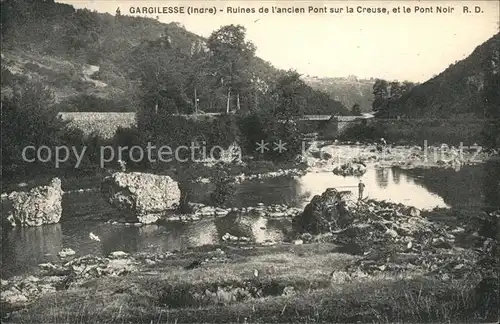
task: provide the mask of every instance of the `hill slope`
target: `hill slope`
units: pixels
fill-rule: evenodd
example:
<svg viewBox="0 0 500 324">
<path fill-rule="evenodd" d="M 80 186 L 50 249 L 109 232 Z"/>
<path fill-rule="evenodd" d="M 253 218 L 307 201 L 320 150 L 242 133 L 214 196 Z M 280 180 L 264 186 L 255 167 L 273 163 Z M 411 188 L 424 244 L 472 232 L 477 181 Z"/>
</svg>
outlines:
<svg viewBox="0 0 500 324">
<path fill-rule="evenodd" d="M 359 79 L 353 76 L 345 78 L 327 78 L 311 77 L 307 76 L 302 79 L 313 88 L 326 93 L 336 100 L 340 101 L 345 106 L 350 110 L 354 104 L 359 104 L 362 112 L 367 112 L 372 111 L 373 93 L 373 86 L 376 80 L 372 79 Z"/>
<path fill-rule="evenodd" d="M 500 32 L 484 43 L 480 45 L 466 58 L 454 64 L 435 77 L 422 84 L 417 86 L 397 100 L 389 104 L 380 115 L 390 116 L 399 115 L 411 117 L 417 116 L 422 117 L 461 118 L 484 117 L 488 108 L 491 114 L 496 115 L 500 109 L 500 104 L 498 97 L 488 104 L 484 100 L 485 87 L 489 87 L 491 92 L 499 93 L 498 75 L 500 51 Z M 485 77 L 490 74 L 490 80 L 488 85 L 485 84 Z"/>
<path fill-rule="evenodd" d="M 160 53 L 159 62 L 169 62 L 170 68 L 183 77 L 183 84 L 175 84 L 183 101 L 194 103 L 194 89 L 200 99 L 200 110 L 222 112 L 225 108 L 224 93 L 209 75 L 197 75 L 208 62 L 209 56 L 205 39 L 186 30 L 178 23 L 163 24 L 153 19 L 124 16 L 113 16 L 85 10 L 75 10 L 71 5 L 55 3 L 51 0 L 6 0 L 1 3 L 2 35 L 2 65 L 14 74 L 23 76 L 29 80 L 39 81 L 51 88 L 60 111 L 136 111 L 141 104 L 140 79 L 136 76 L 143 66 L 137 63 L 144 59 L 154 60 L 150 53 Z M 252 74 L 252 81 L 259 92 L 266 92 L 283 72 L 259 58 L 255 57 L 248 68 Z M 307 91 L 315 105 L 311 109 L 312 113 L 326 113 L 345 114 L 349 113 L 341 103 L 318 92 Z M 156 51 L 149 51 L 153 46 Z"/>
</svg>

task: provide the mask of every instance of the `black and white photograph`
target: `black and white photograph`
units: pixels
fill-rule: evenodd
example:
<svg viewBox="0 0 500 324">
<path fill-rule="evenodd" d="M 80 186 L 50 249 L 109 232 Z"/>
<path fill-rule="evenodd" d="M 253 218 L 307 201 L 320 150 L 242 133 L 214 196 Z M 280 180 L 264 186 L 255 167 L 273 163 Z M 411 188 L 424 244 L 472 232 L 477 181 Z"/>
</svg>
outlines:
<svg viewBox="0 0 500 324">
<path fill-rule="evenodd" d="M 330 0 L 1 0 L 1 264 L 0 322 L 5 323 L 47 324 L 314 323 L 500 323 L 500 0 L 370 1 Z"/>
</svg>

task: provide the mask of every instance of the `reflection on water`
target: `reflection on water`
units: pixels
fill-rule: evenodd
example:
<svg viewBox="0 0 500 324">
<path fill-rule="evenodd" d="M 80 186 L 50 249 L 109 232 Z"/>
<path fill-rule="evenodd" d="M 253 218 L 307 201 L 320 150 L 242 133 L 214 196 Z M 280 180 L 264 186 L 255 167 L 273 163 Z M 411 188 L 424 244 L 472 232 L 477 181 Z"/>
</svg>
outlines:
<svg viewBox="0 0 500 324">
<path fill-rule="evenodd" d="M 57 258 L 57 254 L 63 247 L 63 233 L 61 224 L 54 224 L 45 226 L 29 228 L 18 228 L 14 230 L 5 230 L 2 236 L 2 276 L 10 276 L 12 270 L 22 272 L 27 270 L 33 265 L 41 262 L 52 261 Z"/>
<path fill-rule="evenodd" d="M 425 170 L 420 169 L 404 170 L 417 184 L 424 187 L 429 191 L 442 197 L 446 204 L 458 208 L 486 208 L 490 210 L 499 208 L 500 194 L 500 161 L 490 161 L 481 165 L 473 166 L 467 165 L 462 167 L 460 172 L 456 172 L 452 169 L 441 169 L 437 168 Z"/>
<path fill-rule="evenodd" d="M 244 214 L 239 212 L 232 212 L 224 217 L 216 220 L 216 225 L 219 232 L 229 233 L 233 235 L 241 237 L 242 236 L 249 238 L 258 243 L 262 243 L 269 240 L 279 241 L 283 239 L 283 235 L 287 232 L 287 225 L 289 225 L 289 221 L 271 220 L 259 215 L 258 212 L 248 213 Z"/>
<path fill-rule="evenodd" d="M 3 234 L 2 277 L 7 277 L 32 270 L 40 263 L 58 261 L 58 252 L 63 248 L 70 248 L 76 251 L 77 257 L 89 254 L 104 256 L 114 251 L 159 253 L 206 245 L 212 245 L 222 243 L 222 236 L 226 233 L 238 236 L 244 236 L 258 243 L 268 240 L 281 241 L 288 225 L 276 220 L 272 222 L 261 216 L 231 213 L 227 217 L 215 219 L 207 219 L 195 223 L 185 224 L 173 222 L 165 226 L 147 225 L 140 227 L 133 227 L 105 224 L 98 222 L 80 222 L 74 219 L 59 224 L 49 225 L 33 228 L 18 228 L 7 231 Z M 88 235 L 91 231 L 99 237 L 101 242 L 89 240 Z"/>
<path fill-rule="evenodd" d="M 412 177 L 402 173 L 398 173 L 398 183 L 392 179 L 390 169 L 387 168 L 383 169 L 368 169 L 366 173 L 361 177 L 366 186 L 363 194 L 370 199 L 384 200 L 414 206 L 421 209 L 431 209 L 435 207 L 447 207 L 447 205 L 440 196 L 428 191 L 423 185 L 415 183 Z M 357 197 L 357 189 L 358 179 L 354 177 L 344 177 L 336 175 L 332 173 L 310 173 L 301 178 L 300 183 L 300 187 L 314 195 L 320 194 L 330 187 L 338 188 L 338 190 L 351 190 Z"/>
<path fill-rule="evenodd" d="M 387 187 L 389 184 L 389 171 L 391 171 L 387 168 L 378 168 L 376 169 L 375 170 L 375 177 L 377 184 L 380 188 L 387 188 Z"/>
<path fill-rule="evenodd" d="M 299 200 L 309 197 L 300 197 L 300 185 L 298 180 L 290 178 L 286 179 L 280 178 L 272 178 L 257 182 L 247 182 L 239 186 L 235 194 L 235 206 L 239 207 L 246 206 L 255 206 L 259 203 L 264 203 L 265 205 L 278 204 L 284 204 L 288 206 L 296 206 Z"/>
<path fill-rule="evenodd" d="M 63 215 L 61 224 L 50 225 L 34 228 L 5 230 L 2 239 L 2 276 L 6 277 L 25 272 L 43 262 L 56 261 L 58 252 L 63 248 L 72 248 L 79 256 L 89 254 L 106 255 L 114 251 L 136 252 L 140 251 L 158 253 L 205 245 L 220 244 L 222 236 L 226 233 L 237 236 L 246 236 L 256 242 L 264 242 L 268 240 L 280 241 L 291 230 L 290 222 L 283 220 L 268 220 L 256 214 L 244 215 L 234 212 L 223 218 L 213 219 L 205 219 L 195 223 L 170 223 L 164 226 L 150 225 L 139 227 L 105 224 L 103 220 L 121 217 L 120 213 L 112 208 L 96 193 L 80 193 L 66 196 L 63 201 Z M 485 205 L 498 208 L 500 203 L 500 166 L 497 162 L 480 166 L 466 166 L 459 173 L 449 169 L 412 170 L 388 169 L 369 169 L 362 178 L 365 185 L 365 194 L 370 198 L 408 204 L 422 209 L 451 206 L 459 207 L 465 204 L 470 206 Z M 329 173 L 310 173 L 298 179 L 284 178 L 243 183 L 239 185 L 233 201 L 235 206 L 255 206 L 259 203 L 270 204 L 284 204 L 290 206 L 305 206 L 313 195 L 322 194 L 328 187 L 334 187 L 341 191 L 350 190 L 357 196 L 358 178 L 339 176 Z M 206 187 L 200 186 L 193 192 L 198 201 L 203 201 L 209 192 Z M 100 242 L 89 240 L 90 231 L 99 236 Z"/>
<path fill-rule="evenodd" d="M 401 178 L 402 170 L 398 168 L 391 168 L 392 177 L 394 184 L 399 185 L 400 183 Z"/>
</svg>

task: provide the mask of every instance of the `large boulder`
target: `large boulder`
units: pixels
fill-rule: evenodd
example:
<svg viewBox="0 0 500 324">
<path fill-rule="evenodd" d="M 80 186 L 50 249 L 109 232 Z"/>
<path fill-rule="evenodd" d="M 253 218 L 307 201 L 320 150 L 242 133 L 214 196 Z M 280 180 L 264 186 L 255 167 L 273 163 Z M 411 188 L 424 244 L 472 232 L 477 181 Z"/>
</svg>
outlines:
<svg viewBox="0 0 500 324">
<path fill-rule="evenodd" d="M 62 214 L 62 197 L 64 192 L 61 187 L 61 180 L 54 177 L 48 186 L 44 186 L 36 187 L 26 192 L 12 192 L 7 197 L 9 205 L 7 215 L 7 221 L 13 226 L 29 227 L 32 226 L 40 226 L 44 224 L 51 224 L 58 223 Z"/>
<path fill-rule="evenodd" d="M 181 196 L 181 192 L 177 182 L 168 176 L 157 175 L 145 173 L 135 172 L 129 173 L 117 172 L 103 180 L 101 186 L 101 192 L 105 199 L 114 207 L 120 210 L 128 213 L 132 220 L 147 224 L 156 222 L 163 213 L 177 209 Z"/>
<path fill-rule="evenodd" d="M 304 233 L 317 234 L 326 233 L 330 231 L 345 228 L 350 222 L 350 217 L 344 200 L 339 192 L 333 188 L 328 188 L 321 196 L 319 195 L 314 196 L 310 203 L 305 208 L 303 213 L 295 217 L 292 222 L 294 231 L 298 233 Z"/>
</svg>

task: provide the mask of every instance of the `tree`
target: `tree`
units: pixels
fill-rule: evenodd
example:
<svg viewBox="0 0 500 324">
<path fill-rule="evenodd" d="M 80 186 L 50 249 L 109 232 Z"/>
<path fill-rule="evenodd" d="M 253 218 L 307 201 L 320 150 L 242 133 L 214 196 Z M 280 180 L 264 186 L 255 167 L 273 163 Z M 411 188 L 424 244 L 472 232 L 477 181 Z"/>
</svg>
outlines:
<svg viewBox="0 0 500 324">
<path fill-rule="evenodd" d="M 212 86 L 207 80 L 211 74 L 210 67 L 206 54 L 202 51 L 197 50 L 194 43 L 191 48 L 190 62 L 187 66 L 186 75 L 187 73 L 187 95 L 193 98 L 193 102 L 195 105 L 194 110 L 203 111 L 208 110 L 213 100 L 214 101 L 222 102 L 225 98 L 217 94 L 217 87 Z"/>
<path fill-rule="evenodd" d="M 406 93 L 410 91 L 415 87 L 415 83 L 408 81 L 403 81 L 402 85 L 401 85 L 403 93 Z"/>
<path fill-rule="evenodd" d="M 400 98 L 402 98 L 401 97 L 403 93 L 403 88 L 400 82 L 396 81 L 394 81 L 390 83 L 390 97 L 391 101 L 394 101 Z"/>
<path fill-rule="evenodd" d="M 388 82 L 385 80 L 380 79 L 376 79 L 373 88 L 374 102 L 373 100 L 372 109 L 375 111 L 385 108 L 384 107 L 387 99 L 389 95 L 388 88 Z"/>
<path fill-rule="evenodd" d="M 142 119 L 157 118 L 157 115 L 170 115 L 180 113 L 189 113 L 193 111 L 193 102 L 187 94 L 189 57 L 183 54 L 179 51 L 173 48 L 168 40 L 168 35 L 154 41 L 145 42 L 134 51 L 131 56 L 130 64 L 133 68 L 129 77 L 140 81 L 140 87 L 142 95 L 142 107 L 139 116 L 141 125 L 146 125 L 150 123 Z"/>
<path fill-rule="evenodd" d="M 302 142 L 301 139 L 302 135 L 298 127 L 296 120 L 302 116 L 307 108 L 307 92 L 310 88 L 300 79 L 301 75 L 295 71 L 291 70 L 282 74 L 278 79 L 271 93 L 272 100 L 274 103 L 274 109 L 268 113 L 268 116 L 263 118 L 263 122 L 262 133 L 265 138 L 265 142 L 272 143 L 287 142 L 285 152 L 270 151 L 265 153 L 269 158 L 275 160 L 289 160 L 294 158 L 300 151 Z"/>
<path fill-rule="evenodd" d="M 484 114 L 485 122 L 483 130 L 484 143 L 487 148 L 496 148 L 500 142 L 500 93 L 498 89 L 500 89 L 500 52 L 497 48 L 492 49 L 489 56 L 484 62 L 483 66 L 484 74 L 484 85 L 482 91 L 482 101 L 484 108 Z"/>
<path fill-rule="evenodd" d="M 26 166 L 34 166 L 25 162 L 22 155 L 24 147 L 31 146 L 39 147 L 42 145 L 51 146 L 60 144 L 60 142 L 65 123 L 57 117 L 57 113 L 53 108 L 54 101 L 52 93 L 40 83 L 30 83 L 18 79 L 7 70 L 2 68 L 2 115 L 1 121 L 2 143 L 2 167 L 7 173 L 10 171 L 15 172 L 19 169 L 25 169 Z M 6 89 L 12 89 L 11 95 L 4 95 Z"/>
<path fill-rule="evenodd" d="M 250 75 L 247 68 L 254 57 L 256 49 L 253 43 L 245 40 L 246 29 L 240 25 L 227 25 L 213 32 L 208 39 L 207 45 L 211 52 L 211 60 L 214 76 L 219 84 L 227 91 L 227 110 L 230 109 L 231 100 L 235 100 L 238 109 L 240 105 L 241 96 L 251 84 Z"/>
<path fill-rule="evenodd" d="M 351 111 L 353 115 L 360 116 L 361 114 L 361 112 L 360 105 L 356 103 L 357 104 L 354 104 Z"/>
<path fill-rule="evenodd" d="M 284 73 L 277 81 L 272 96 L 276 104 L 274 112 L 274 118 L 289 121 L 295 118 L 302 116 L 307 107 L 306 92 L 308 88 L 306 84 L 301 80 L 301 76 L 297 71 L 291 70 Z"/>
</svg>

